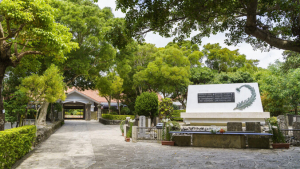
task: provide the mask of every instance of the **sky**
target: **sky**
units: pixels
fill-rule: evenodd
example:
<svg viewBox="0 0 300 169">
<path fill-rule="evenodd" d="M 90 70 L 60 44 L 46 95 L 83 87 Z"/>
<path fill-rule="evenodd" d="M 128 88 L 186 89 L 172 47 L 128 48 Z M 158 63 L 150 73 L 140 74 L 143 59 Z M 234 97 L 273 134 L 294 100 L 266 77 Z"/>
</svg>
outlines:
<svg viewBox="0 0 300 169">
<path fill-rule="evenodd" d="M 204 38 L 202 39 L 202 43 L 200 46 L 200 50 L 202 50 L 202 46 L 208 43 L 219 43 L 221 47 L 225 47 L 231 50 L 234 50 L 239 49 L 239 52 L 246 55 L 247 59 L 255 59 L 260 60 L 258 67 L 267 68 L 269 64 L 273 63 L 278 59 L 283 62 L 283 58 L 282 54 L 283 50 L 273 49 L 272 49 L 268 52 L 263 52 L 259 50 L 254 50 L 250 44 L 245 43 L 241 43 L 236 46 L 228 46 L 224 43 L 225 37 L 225 33 L 218 33 L 220 34 L 210 36 L 209 38 Z M 172 38 L 164 38 L 157 34 L 153 34 L 152 31 L 145 36 L 145 40 L 147 43 L 151 43 L 156 45 L 156 47 L 164 47 L 170 42 L 174 39 Z M 108 7 L 112 8 L 115 17 L 125 17 L 125 13 L 123 13 L 119 10 L 115 11 L 116 5 L 114 0 L 98 0 L 98 6 L 101 8 Z M 194 36 L 198 32 L 193 32 Z"/>
</svg>

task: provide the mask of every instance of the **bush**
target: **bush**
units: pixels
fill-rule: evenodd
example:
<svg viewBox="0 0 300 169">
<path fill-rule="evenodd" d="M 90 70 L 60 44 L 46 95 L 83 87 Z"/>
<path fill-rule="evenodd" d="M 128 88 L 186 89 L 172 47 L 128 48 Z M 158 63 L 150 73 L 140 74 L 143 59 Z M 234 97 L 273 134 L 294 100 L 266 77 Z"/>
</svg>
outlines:
<svg viewBox="0 0 300 169">
<path fill-rule="evenodd" d="M 163 100 L 159 102 L 159 110 L 160 114 L 159 115 L 160 117 L 169 118 L 172 116 L 173 110 L 173 103 L 171 99 L 169 98 L 164 98 Z"/>
<path fill-rule="evenodd" d="M 135 119 L 135 116 L 133 115 L 114 115 L 106 114 L 102 114 L 102 118 L 110 120 L 126 120 L 126 117 L 130 117 L 131 119 Z"/>
<path fill-rule="evenodd" d="M 121 114 L 125 115 L 129 115 L 130 113 L 130 109 L 127 107 L 123 107 L 121 110 Z"/>
<path fill-rule="evenodd" d="M 152 120 L 156 115 L 157 117 L 158 111 L 158 97 L 156 93 L 143 92 L 140 96 L 137 97 L 135 104 L 135 111 L 139 116 L 143 115 L 147 117 L 147 116 L 149 117 L 150 116 Z"/>
<path fill-rule="evenodd" d="M 36 126 L 32 125 L 28 126 L 26 126 L 10 129 L 4 131 L 0 131 L 0 165 L 0 169 L 7 168 L 11 168 L 11 167 L 16 161 L 22 157 L 31 150 L 32 144 L 36 136 Z"/>
<path fill-rule="evenodd" d="M 183 121 L 183 118 L 179 118 L 181 117 L 180 114 L 180 113 L 185 112 L 187 111 L 185 110 L 174 110 L 171 116 L 171 120 L 176 121 Z"/>
</svg>

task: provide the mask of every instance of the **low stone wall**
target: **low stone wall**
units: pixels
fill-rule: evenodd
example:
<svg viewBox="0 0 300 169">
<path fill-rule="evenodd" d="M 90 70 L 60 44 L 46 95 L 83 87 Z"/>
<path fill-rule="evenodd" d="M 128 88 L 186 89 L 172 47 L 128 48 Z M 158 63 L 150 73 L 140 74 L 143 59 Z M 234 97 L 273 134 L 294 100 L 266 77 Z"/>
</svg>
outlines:
<svg viewBox="0 0 300 169">
<path fill-rule="evenodd" d="M 41 128 L 37 129 L 37 136 L 34 142 L 34 147 L 39 144 L 45 140 L 49 137 L 50 137 L 52 133 L 53 133 L 58 129 L 64 124 L 64 120 L 60 120 L 53 123 L 49 124 L 48 123 L 46 127 Z"/>
<path fill-rule="evenodd" d="M 99 122 L 105 125 L 119 125 L 121 122 L 121 120 L 110 120 L 102 118 L 99 118 Z"/>
</svg>

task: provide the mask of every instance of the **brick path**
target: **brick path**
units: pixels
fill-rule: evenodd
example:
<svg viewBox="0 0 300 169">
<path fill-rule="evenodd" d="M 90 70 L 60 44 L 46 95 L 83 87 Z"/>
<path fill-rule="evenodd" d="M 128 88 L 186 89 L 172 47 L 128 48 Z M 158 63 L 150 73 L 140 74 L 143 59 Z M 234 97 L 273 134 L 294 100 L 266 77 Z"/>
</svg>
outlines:
<svg viewBox="0 0 300 169">
<path fill-rule="evenodd" d="M 267 150 L 253 149 L 228 149 L 206 148 L 180 147 L 175 147 L 163 146 L 157 143 L 142 142 L 134 143 L 127 143 L 122 136 L 118 125 L 103 125 L 96 121 L 89 122 L 76 120 L 65 121 L 65 125 L 57 131 L 48 139 L 35 149 L 33 153 L 18 166 L 19 169 L 53 169 L 62 168 L 71 169 L 76 168 L 80 169 L 85 168 L 140 168 L 197 168 L 288 168 L 300 168 L 300 147 L 293 147 L 287 150 L 275 150 L 271 149 Z"/>
</svg>

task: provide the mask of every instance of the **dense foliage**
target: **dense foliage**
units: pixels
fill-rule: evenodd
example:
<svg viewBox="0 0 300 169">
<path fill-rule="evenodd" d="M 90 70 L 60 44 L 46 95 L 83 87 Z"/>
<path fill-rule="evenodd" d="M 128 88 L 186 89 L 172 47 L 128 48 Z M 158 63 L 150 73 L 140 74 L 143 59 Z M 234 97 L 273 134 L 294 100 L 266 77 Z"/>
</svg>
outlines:
<svg viewBox="0 0 300 169">
<path fill-rule="evenodd" d="M 1 148 L 0 155 L 0 167 L 1 169 L 5 168 L 9 168 L 18 160 L 31 150 L 31 148 L 36 136 L 36 126 L 32 125 L 30 126 L 26 126 L 10 129 L 4 131 L 0 131 L 0 150 Z"/>
<path fill-rule="evenodd" d="M 140 96 L 137 97 L 135 104 L 135 112 L 139 115 L 143 115 L 149 117 L 153 120 L 153 118 L 157 116 L 158 114 L 158 97 L 156 93 L 143 92 Z"/>
<path fill-rule="evenodd" d="M 173 103 L 171 99 L 169 98 L 165 98 L 161 101 L 159 101 L 159 116 L 162 118 L 170 118 L 173 112 Z"/>
</svg>

